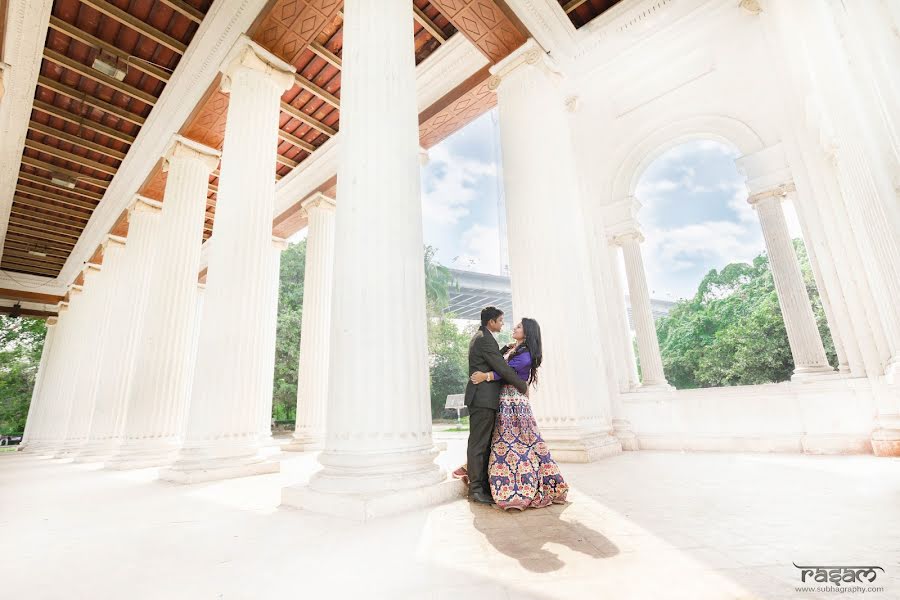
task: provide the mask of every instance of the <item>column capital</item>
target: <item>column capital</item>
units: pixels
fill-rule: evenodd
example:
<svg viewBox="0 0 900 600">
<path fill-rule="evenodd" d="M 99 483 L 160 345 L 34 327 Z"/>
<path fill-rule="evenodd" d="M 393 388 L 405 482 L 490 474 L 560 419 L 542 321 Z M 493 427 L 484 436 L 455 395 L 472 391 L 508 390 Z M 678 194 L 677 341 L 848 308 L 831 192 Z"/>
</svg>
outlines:
<svg viewBox="0 0 900 600">
<path fill-rule="evenodd" d="M 69 286 L 67 294 L 71 300 L 72 296 L 76 296 L 83 293 L 83 286 L 79 284 L 73 284 Z"/>
<path fill-rule="evenodd" d="M 58 321 L 58 317 L 54 316 L 55 317 L 48 317 L 46 320 L 46 325 L 47 327 L 51 327 L 57 325 Z"/>
<path fill-rule="evenodd" d="M 562 78 L 562 72 L 557 64 L 549 55 L 533 38 L 529 38 L 525 43 L 499 62 L 490 68 L 491 77 L 488 82 L 488 88 L 492 91 L 498 90 L 503 80 L 521 67 L 533 67 L 541 69 L 547 74 L 557 78 Z"/>
<path fill-rule="evenodd" d="M 641 244 L 645 239 L 641 232 L 636 230 L 626 231 L 610 237 L 612 243 L 618 246 L 621 246 L 628 242 L 633 241 Z"/>
<path fill-rule="evenodd" d="M 180 135 L 176 134 L 169 143 L 163 155 L 164 164 L 163 167 L 164 171 L 168 169 L 169 163 L 176 158 L 188 158 L 201 161 L 207 168 L 210 172 L 214 170 L 218 164 L 221 156 L 221 152 L 191 139 Z"/>
<path fill-rule="evenodd" d="M 289 242 L 284 238 L 272 235 L 272 243 L 273 249 L 280 250 L 278 251 L 283 251 L 288 248 Z"/>
<path fill-rule="evenodd" d="M 614 238 L 627 234 L 640 231 L 640 224 L 638 220 L 638 213 L 642 205 L 635 196 L 630 195 L 622 199 L 611 203 L 602 207 L 601 212 L 603 223 L 611 244 L 616 243 Z"/>
<path fill-rule="evenodd" d="M 162 204 L 161 202 L 142 195 L 136 194 L 127 209 L 130 217 L 133 212 L 146 212 L 158 214 L 162 208 Z"/>
<path fill-rule="evenodd" d="M 747 201 L 750 205 L 755 207 L 762 201 L 770 199 L 783 200 L 791 193 L 795 192 L 796 188 L 793 182 L 787 182 L 754 194 L 748 197 Z"/>
<path fill-rule="evenodd" d="M 269 76 L 274 86 L 281 91 L 286 91 L 294 85 L 296 68 L 251 40 L 248 36 L 242 34 L 235 43 L 231 50 L 224 60 L 220 69 L 223 74 L 221 88 L 224 93 L 230 93 L 231 82 L 236 72 L 241 69 L 247 69 L 254 70 Z"/>
<path fill-rule="evenodd" d="M 58 315 L 62 315 L 65 311 L 67 311 L 69 307 L 69 303 L 68 302 L 63 300 L 57 303 L 57 311 Z"/>
<path fill-rule="evenodd" d="M 335 211 L 335 200 L 321 192 L 316 192 L 301 202 L 301 210 L 308 214 L 312 208 L 320 208 L 331 211 Z"/>
<path fill-rule="evenodd" d="M 105 253 L 106 249 L 111 246 L 120 248 L 125 246 L 126 242 L 126 238 L 112 234 L 108 234 L 102 244 Z"/>
</svg>

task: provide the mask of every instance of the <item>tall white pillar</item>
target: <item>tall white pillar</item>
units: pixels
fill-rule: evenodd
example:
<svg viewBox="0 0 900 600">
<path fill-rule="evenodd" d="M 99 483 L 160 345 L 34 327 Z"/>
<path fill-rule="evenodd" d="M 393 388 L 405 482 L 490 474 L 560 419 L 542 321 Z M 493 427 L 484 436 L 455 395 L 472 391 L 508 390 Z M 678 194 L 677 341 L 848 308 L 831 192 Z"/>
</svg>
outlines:
<svg viewBox="0 0 900 600">
<path fill-rule="evenodd" d="M 124 469 L 157 466 L 169 463 L 180 445 L 185 404 L 188 400 L 191 338 L 195 314 L 196 288 L 209 176 L 218 163 L 219 152 L 182 136 L 175 136 L 164 156 L 168 170 L 164 199 L 156 238 L 155 257 L 148 284 L 149 291 L 141 341 L 136 351 L 133 375 L 128 394 L 123 440 L 118 451 L 106 464 L 107 468 Z"/>
<path fill-rule="evenodd" d="M 292 441 L 285 449 L 299 451 L 322 448 L 325 435 L 330 353 L 331 307 L 333 288 L 333 274 L 335 214 L 334 200 L 319 193 L 302 203 L 308 219 L 308 228 L 305 266 L 296 416 L 296 423 Z"/>
<path fill-rule="evenodd" d="M 29 437 L 27 445 L 23 450 L 36 454 L 43 454 L 49 452 L 59 417 L 59 404 L 58 383 L 61 374 L 68 362 L 66 351 L 73 320 L 69 310 L 69 302 L 64 300 L 59 302 L 57 306 L 58 319 L 53 344 L 54 348 L 47 364 L 41 391 L 41 398 L 37 405 L 38 413 L 35 417 L 35 428 Z"/>
<path fill-rule="evenodd" d="M 103 256 L 101 268 L 90 288 L 86 286 L 87 306 L 89 324 L 81 341 L 78 372 L 73 387 L 75 393 L 66 442 L 61 452 L 73 456 L 79 454 L 89 439 L 101 365 L 98 358 L 102 357 L 107 338 L 109 321 L 108 317 L 114 281 L 122 276 L 122 262 L 124 250 L 124 239 L 109 234 L 103 244 Z"/>
<path fill-rule="evenodd" d="M 270 311 L 270 277 L 272 225 L 280 95 L 294 84 L 294 68 L 243 36 L 223 64 L 223 90 L 230 94 L 213 240 L 215 246 L 210 253 L 194 383 L 184 445 L 175 463 L 160 476 L 167 480 L 186 483 L 278 471 L 278 463 L 265 461 L 260 453 L 258 405 L 266 390 L 260 357 L 270 350 L 266 324 Z"/>
<path fill-rule="evenodd" d="M 286 504 L 363 519 L 443 500 L 442 494 L 457 494 L 458 488 L 433 461 L 437 454 L 432 440 L 429 402 L 424 278 L 414 54 L 409 24 L 413 16 L 413 5 L 404 1 L 347 0 L 344 5 L 344 33 L 341 110 L 341 143 L 338 167 L 339 195 L 336 210 L 336 240 L 332 314 L 330 364 L 341 364 L 341 371 L 330 370 L 325 448 L 318 458 L 324 468 L 313 476 L 308 487 L 284 489 L 283 500 Z"/>
<path fill-rule="evenodd" d="M 265 324 L 264 331 L 267 336 L 262 346 L 264 350 L 259 357 L 261 364 L 260 372 L 261 380 L 260 387 L 263 391 L 258 397 L 259 442 L 267 455 L 280 451 L 279 445 L 272 435 L 272 413 L 274 389 L 274 376 L 276 356 L 276 341 L 279 299 L 281 254 L 288 247 L 288 243 L 285 239 L 272 235 L 272 244 L 268 283 L 269 287 L 267 298 L 269 310 Z"/>
<path fill-rule="evenodd" d="M 628 322 L 624 290 L 622 286 L 623 275 L 619 259 L 620 255 L 618 246 L 610 237 L 608 246 L 609 258 L 613 272 L 611 285 L 616 301 L 614 307 L 617 317 L 613 323 L 616 330 L 616 336 L 619 341 L 619 346 L 616 353 L 622 357 L 622 371 L 619 375 L 620 392 L 627 392 L 634 391 L 640 384 L 638 376 L 631 333 Z"/>
<path fill-rule="evenodd" d="M 834 370 L 828 363 L 799 265 L 788 230 L 781 203 L 786 194 L 784 189 L 775 189 L 755 194 L 747 200 L 756 210 L 759 216 L 774 281 L 795 365 L 793 380 L 804 379 L 812 376 L 834 374 Z"/>
<path fill-rule="evenodd" d="M 89 439 L 76 460 L 82 462 L 104 458 L 113 454 L 122 438 L 129 392 L 137 347 L 143 336 L 143 326 L 149 288 L 149 279 L 156 251 L 155 240 L 162 203 L 137 195 L 128 209 L 128 233 L 123 255 L 121 272 L 112 283 L 114 287 L 112 301 L 108 311 L 108 336 L 99 361 L 100 367 L 94 410 Z"/>
<path fill-rule="evenodd" d="M 48 372 L 53 362 L 54 343 L 56 339 L 58 328 L 58 317 L 49 317 L 46 321 L 46 331 L 41 358 L 29 408 L 22 440 L 17 449 L 19 451 L 28 451 L 33 446 L 37 446 L 33 440 L 39 440 L 46 416 L 46 396 Z"/>
<path fill-rule="evenodd" d="M 612 432 L 612 411 L 594 287 L 607 282 L 592 281 L 590 260 L 581 192 L 574 166 L 576 162 L 570 134 L 570 123 L 555 64 L 532 39 L 525 44 L 492 68 L 491 88 L 497 91 L 507 217 L 512 294 L 517 318 L 532 317 L 541 325 L 544 356 L 539 385 L 530 390 L 531 400 L 540 429 L 556 460 L 586 462 L 620 452 L 621 445 Z M 535 118 L 540 118 L 543 134 L 537 137 L 531 134 Z M 579 335 L 572 336 L 572 315 L 578 315 Z"/>
<path fill-rule="evenodd" d="M 622 249 L 629 291 L 632 318 L 636 333 L 641 372 L 641 390 L 662 389 L 672 389 L 665 378 L 659 345 L 651 305 L 648 286 L 640 248 L 643 236 L 637 231 L 616 236 L 615 241 Z"/>
</svg>

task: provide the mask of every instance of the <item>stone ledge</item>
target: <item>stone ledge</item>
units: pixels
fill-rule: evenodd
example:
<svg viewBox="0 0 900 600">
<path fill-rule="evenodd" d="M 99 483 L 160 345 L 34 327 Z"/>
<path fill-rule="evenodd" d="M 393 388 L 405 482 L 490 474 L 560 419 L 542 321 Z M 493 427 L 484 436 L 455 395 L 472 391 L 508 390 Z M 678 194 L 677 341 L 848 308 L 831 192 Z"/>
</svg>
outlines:
<svg viewBox="0 0 900 600">
<path fill-rule="evenodd" d="M 160 471 L 159 479 L 165 481 L 181 484 L 192 484 L 258 475 L 276 473 L 280 472 L 280 462 L 267 460 L 247 464 L 183 470 L 168 468 Z"/>
</svg>

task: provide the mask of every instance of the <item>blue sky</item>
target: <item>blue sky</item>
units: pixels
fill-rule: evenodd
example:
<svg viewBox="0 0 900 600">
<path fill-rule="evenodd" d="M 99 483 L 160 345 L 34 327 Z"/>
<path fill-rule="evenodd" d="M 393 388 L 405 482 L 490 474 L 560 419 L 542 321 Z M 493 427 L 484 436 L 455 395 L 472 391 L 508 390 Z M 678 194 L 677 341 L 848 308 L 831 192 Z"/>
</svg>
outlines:
<svg viewBox="0 0 900 600">
<path fill-rule="evenodd" d="M 764 250 L 764 241 L 755 211 L 746 202 L 747 194 L 743 178 L 735 168 L 736 151 L 718 142 L 701 140 L 674 147 L 657 158 L 642 175 L 636 193 L 643 206 L 639 215 L 645 239 L 642 249 L 651 297 L 668 300 L 692 296 L 703 276 L 712 268 L 720 268 L 731 262 L 749 261 Z M 495 111 L 491 111 L 431 149 L 429 163 L 422 170 L 424 242 L 437 248 L 437 258 L 443 265 L 489 273 L 500 273 L 507 260 L 500 236 L 501 226 L 498 200 L 502 193 Z M 785 210 L 792 236 L 800 237 L 799 227 L 792 209 L 788 203 Z"/>
</svg>

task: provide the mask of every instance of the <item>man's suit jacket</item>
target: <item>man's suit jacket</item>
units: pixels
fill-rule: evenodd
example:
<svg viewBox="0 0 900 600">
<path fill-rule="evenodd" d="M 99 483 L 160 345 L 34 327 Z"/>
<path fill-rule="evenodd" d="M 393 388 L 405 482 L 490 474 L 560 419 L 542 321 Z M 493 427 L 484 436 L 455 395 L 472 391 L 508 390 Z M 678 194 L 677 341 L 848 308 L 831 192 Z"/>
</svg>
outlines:
<svg viewBox="0 0 900 600">
<path fill-rule="evenodd" d="M 527 393 L 527 383 L 521 380 L 514 369 L 507 364 L 494 337 L 486 327 L 482 326 L 475 334 L 470 341 L 468 358 L 470 375 L 477 371 L 484 372 L 494 371 L 500 375 L 504 383 L 512 384 L 522 393 Z M 484 382 L 476 385 L 469 381 L 466 387 L 464 404 L 469 408 L 486 408 L 497 410 L 499 406 L 499 397 L 502 383 L 498 381 Z"/>
</svg>

